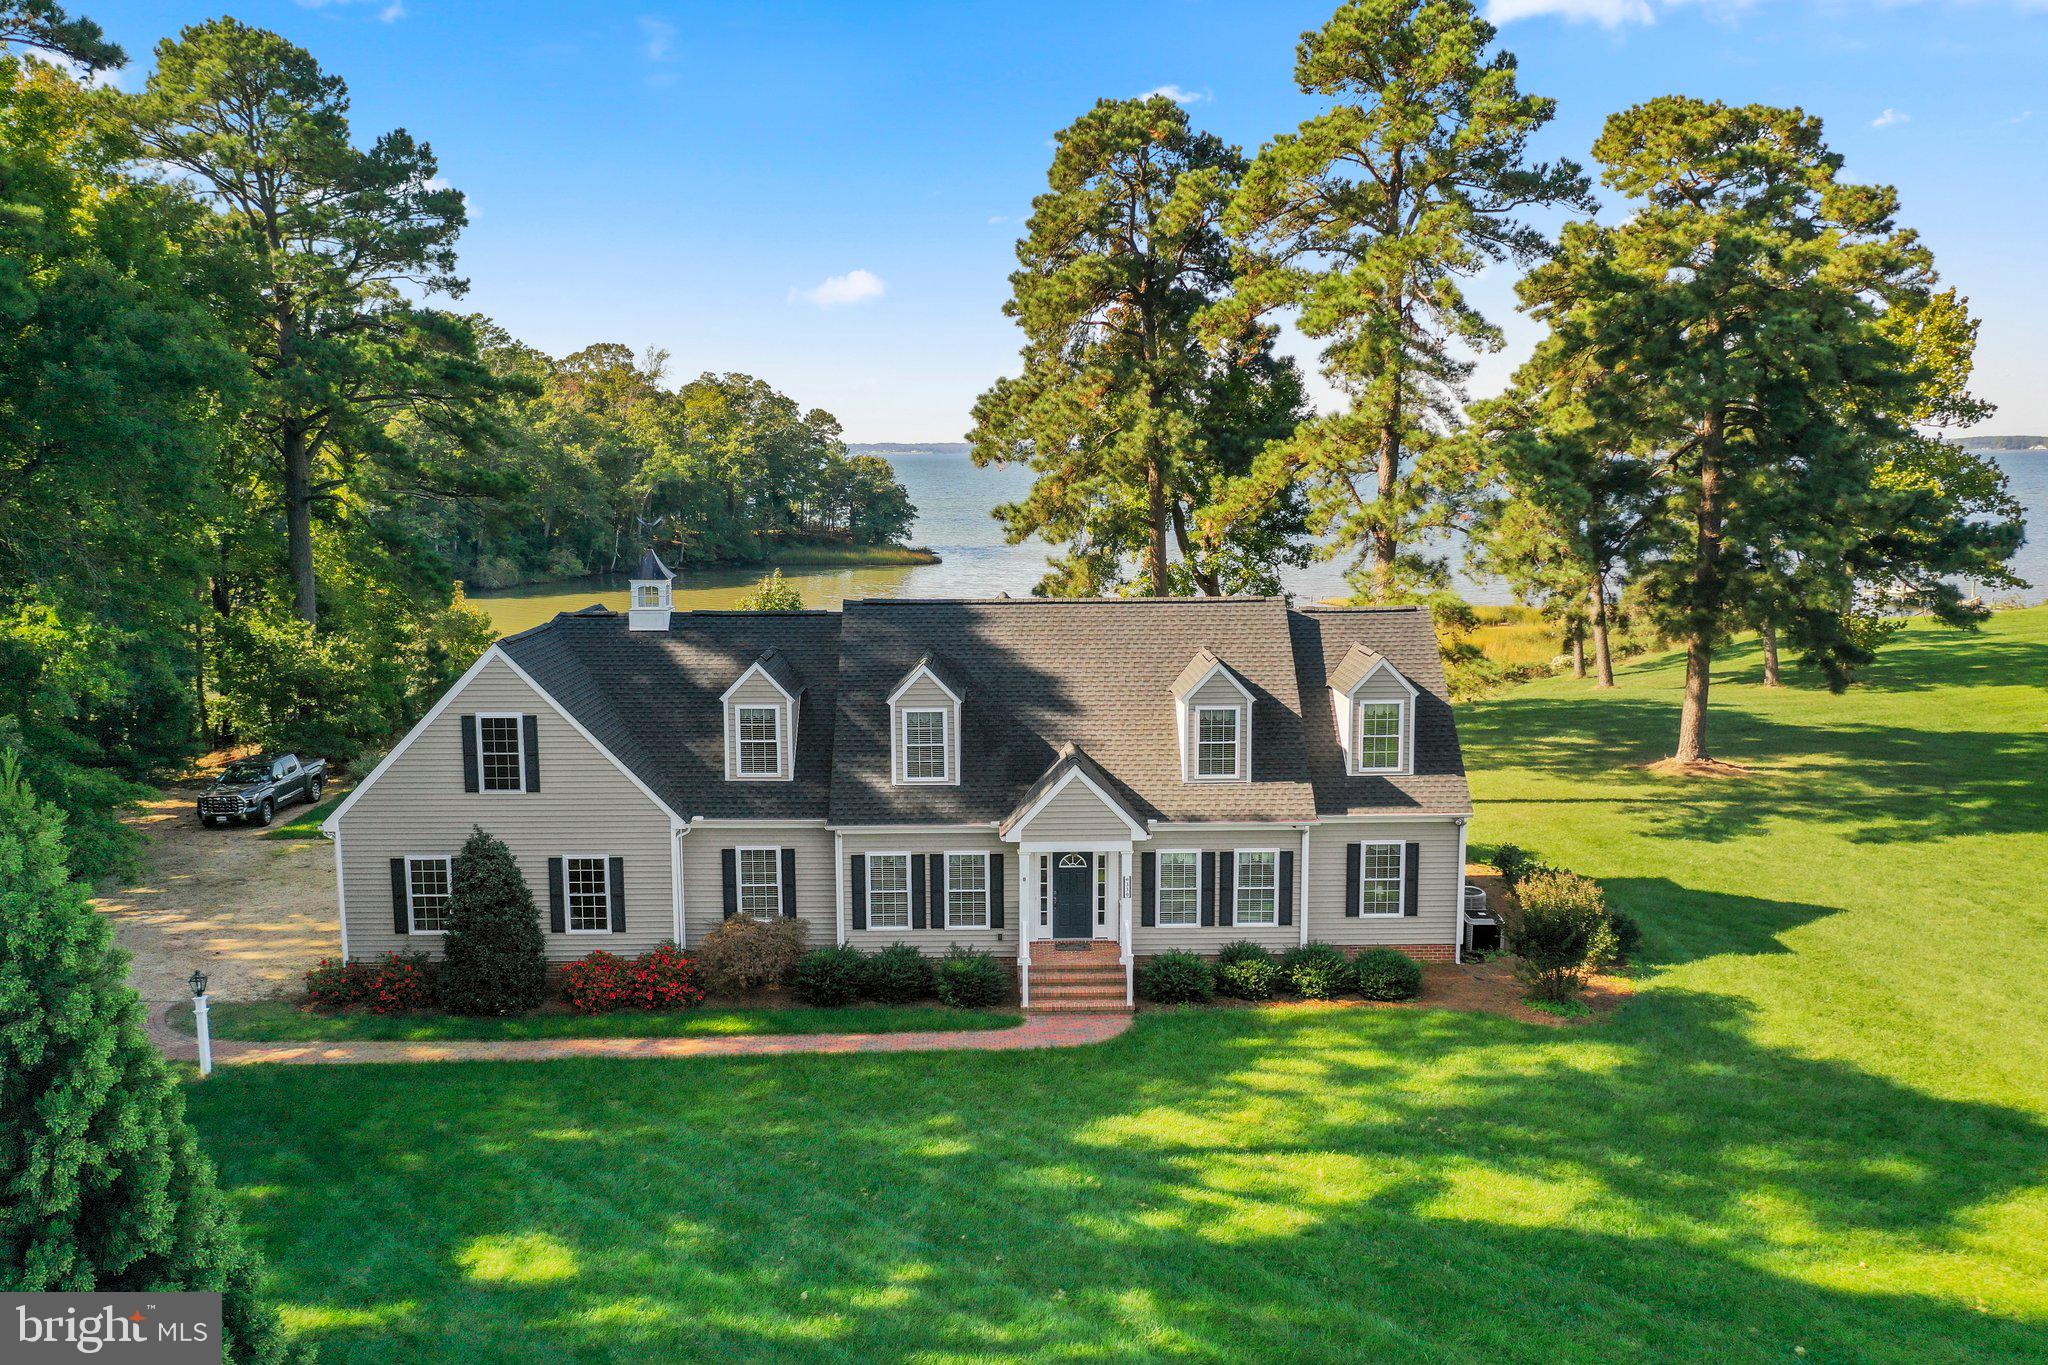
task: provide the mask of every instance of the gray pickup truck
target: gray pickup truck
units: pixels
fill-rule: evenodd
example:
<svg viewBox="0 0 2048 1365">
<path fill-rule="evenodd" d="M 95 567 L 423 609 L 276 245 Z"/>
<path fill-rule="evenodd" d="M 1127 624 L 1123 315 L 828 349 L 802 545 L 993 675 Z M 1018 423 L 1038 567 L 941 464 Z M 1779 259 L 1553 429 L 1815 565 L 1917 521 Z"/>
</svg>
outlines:
<svg viewBox="0 0 2048 1365">
<path fill-rule="evenodd" d="M 296 800 L 317 803 L 322 793 L 327 766 L 325 759 L 302 762 L 296 754 L 276 754 L 237 760 L 229 764 L 216 781 L 198 798 L 197 813 L 203 825 L 212 826 L 235 822 L 270 825 L 278 809 Z"/>
</svg>

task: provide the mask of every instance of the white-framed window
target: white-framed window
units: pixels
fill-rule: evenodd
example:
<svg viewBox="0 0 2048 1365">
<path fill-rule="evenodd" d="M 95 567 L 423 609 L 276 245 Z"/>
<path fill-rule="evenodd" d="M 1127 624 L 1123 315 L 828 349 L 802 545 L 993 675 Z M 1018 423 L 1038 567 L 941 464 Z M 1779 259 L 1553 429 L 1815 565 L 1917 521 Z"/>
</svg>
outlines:
<svg viewBox="0 0 2048 1365">
<path fill-rule="evenodd" d="M 634 605 L 643 608 L 658 608 L 661 604 L 661 587 L 657 584 L 641 584 L 634 589 Z"/>
<path fill-rule="evenodd" d="M 1399 700 L 1363 701 L 1358 703 L 1354 728 L 1357 769 L 1361 772 L 1392 772 L 1401 770 L 1401 755 L 1406 703 Z"/>
<path fill-rule="evenodd" d="M 736 851 L 739 913 L 757 919 L 765 920 L 780 916 L 782 907 L 781 864 L 781 847 L 740 848 Z"/>
<path fill-rule="evenodd" d="M 1235 887 L 1234 920 L 1239 925 L 1277 925 L 1278 869 L 1278 852 L 1273 850 L 1238 850 L 1235 859 Z"/>
<path fill-rule="evenodd" d="M 1199 925 L 1200 853 L 1192 850 L 1160 852 L 1157 856 L 1156 921 L 1159 926 L 1195 926 Z"/>
<path fill-rule="evenodd" d="M 563 858 L 565 905 L 565 926 L 569 933 L 609 933 L 611 922 L 609 859 L 601 855 L 568 855 Z"/>
<path fill-rule="evenodd" d="M 780 731 L 781 707 L 772 705 L 743 705 L 735 707 L 735 722 L 737 733 L 738 773 L 744 777 L 774 777 L 780 775 Z"/>
<path fill-rule="evenodd" d="M 1196 727 L 1195 776 L 1204 779 L 1231 779 L 1239 776 L 1239 737 L 1242 720 L 1241 709 L 1237 707 L 1205 707 L 1196 708 Z"/>
<path fill-rule="evenodd" d="M 940 708 L 903 709 L 901 721 L 904 777 L 906 782 L 945 782 L 950 780 L 947 732 L 947 711 Z"/>
<path fill-rule="evenodd" d="M 438 934 L 446 931 L 452 890 L 452 857 L 448 855 L 407 856 L 407 904 L 410 932 L 416 934 Z"/>
<path fill-rule="evenodd" d="M 988 854 L 984 852 L 954 853 L 945 854 L 945 927 L 949 929 L 978 929 L 988 927 L 990 918 L 988 863 Z"/>
<path fill-rule="evenodd" d="M 868 854 L 867 872 L 868 928 L 887 930 L 907 930 L 910 926 L 911 891 L 910 886 L 910 856 L 906 853 Z"/>
<path fill-rule="evenodd" d="M 525 764 L 523 732 L 523 718 L 517 714 L 485 714 L 477 716 L 478 736 L 479 786 L 482 792 L 519 792 L 524 790 Z"/>
<path fill-rule="evenodd" d="M 1361 917 L 1380 917 L 1399 916 L 1404 912 L 1405 850 L 1403 843 L 1397 841 L 1364 842 L 1360 846 L 1360 898 L 1359 913 Z"/>
</svg>

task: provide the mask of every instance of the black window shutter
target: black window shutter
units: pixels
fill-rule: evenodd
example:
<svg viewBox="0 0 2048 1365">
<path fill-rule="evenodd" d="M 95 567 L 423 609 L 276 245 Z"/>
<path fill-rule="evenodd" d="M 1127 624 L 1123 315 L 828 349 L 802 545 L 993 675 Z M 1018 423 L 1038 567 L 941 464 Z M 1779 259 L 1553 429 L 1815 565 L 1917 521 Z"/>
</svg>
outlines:
<svg viewBox="0 0 2048 1365">
<path fill-rule="evenodd" d="M 1346 844 L 1346 870 L 1344 916 L 1354 918 L 1360 915 L 1361 845 L 1355 842 Z"/>
<path fill-rule="evenodd" d="M 780 878 L 781 910 L 784 917 L 795 918 L 797 914 L 796 883 L 796 851 L 794 847 L 783 847 L 780 851 Z"/>
<path fill-rule="evenodd" d="M 390 858 L 390 869 L 394 931 L 399 934 L 408 934 L 410 929 L 408 902 L 408 871 L 406 859 L 402 857 Z"/>
<path fill-rule="evenodd" d="M 731 919 L 737 914 L 739 902 L 736 853 L 735 848 L 725 848 L 720 851 L 722 879 L 722 913 L 724 918 Z"/>
<path fill-rule="evenodd" d="M 926 854 L 913 854 L 910 859 L 911 929 L 920 930 L 927 928 L 926 871 Z"/>
<path fill-rule="evenodd" d="M 1293 924 L 1294 896 L 1294 874 L 1295 856 L 1292 851 L 1282 850 L 1279 855 L 1278 888 L 1278 923 L 1283 926 Z"/>
<path fill-rule="evenodd" d="M 560 856 L 548 859 L 549 898 L 550 902 L 550 931 L 558 934 L 566 932 L 566 901 L 564 879 L 564 861 Z"/>
<path fill-rule="evenodd" d="M 929 857 L 930 922 L 931 928 L 942 929 L 947 928 L 948 916 L 945 886 L 946 858 L 945 854 L 934 854 Z"/>
<path fill-rule="evenodd" d="M 1218 909 L 1216 921 L 1220 926 L 1228 927 L 1234 925 L 1235 871 L 1234 853 L 1224 850 L 1217 855 L 1218 871 Z"/>
<path fill-rule="evenodd" d="M 1200 924 L 1204 927 L 1213 927 L 1216 922 L 1216 861 L 1216 854 L 1212 851 L 1204 851 L 1201 855 L 1201 872 L 1202 886 L 1200 900 Z"/>
<path fill-rule="evenodd" d="M 623 857 L 613 856 L 608 859 L 610 930 L 613 934 L 624 933 L 626 929 Z"/>
<path fill-rule="evenodd" d="M 851 894 L 850 909 L 850 927 L 855 930 L 865 930 L 867 926 L 866 856 L 861 854 L 853 854 L 850 861 Z"/>
<path fill-rule="evenodd" d="M 526 714 L 521 717 L 524 760 L 524 787 L 527 792 L 531 793 L 540 791 L 540 773 L 538 751 L 538 738 L 537 715 Z"/>
<path fill-rule="evenodd" d="M 1157 865 L 1157 852 L 1146 851 L 1141 854 L 1141 926 L 1146 927 L 1156 927 Z"/>
<path fill-rule="evenodd" d="M 1420 844 L 1409 840 L 1405 845 L 1404 885 L 1403 890 L 1403 914 L 1410 917 L 1419 916 L 1419 890 Z"/>
<path fill-rule="evenodd" d="M 476 792 L 480 791 L 478 752 L 478 730 L 477 717 L 473 714 L 464 714 L 459 717 L 463 768 L 463 788 L 465 792 Z"/>
<path fill-rule="evenodd" d="M 1005 928 L 1004 900 L 1005 896 L 1005 853 L 998 849 L 990 853 L 988 864 L 989 925 L 994 929 Z"/>
</svg>

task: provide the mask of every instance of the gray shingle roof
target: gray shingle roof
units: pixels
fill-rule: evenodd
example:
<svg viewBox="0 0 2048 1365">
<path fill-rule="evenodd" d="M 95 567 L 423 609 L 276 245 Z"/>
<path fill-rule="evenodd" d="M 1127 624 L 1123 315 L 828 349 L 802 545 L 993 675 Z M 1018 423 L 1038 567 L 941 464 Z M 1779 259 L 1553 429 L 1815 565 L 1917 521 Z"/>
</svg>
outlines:
<svg viewBox="0 0 2048 1365">
<path fill-rule="evenodd" d="M 1056 789 L 1069 772 L 1077 770 L 1104 792 L 1125 817 L 1137 823 L 1143 824 L 1143 816 L 1134 809 L 1118 783 L 1077 745 L 1063 745 L 1054 763 L 1019 799 L 1016 805 L 1000 823 L 999 830 L 1006 837 L 1040 799 Z"/>
<path fill-rule="evenodd" d="M 1342 660 L 1329 674 L 1328 681 L 1330 687 L 1339 693 L 1348 694 L 1386 660 L 1379 652 L 1361 644 L 1354 643 L 1346 651 Z"/>
<path fill-rule="evenodd" d="M 717 818 L 827 818 L 838 824 L 1001 823 L 1071 764 L 1082 763 L 1140 819 L 1166 821 L 1288 821 L 1343 814 L 1463 813 L 1471 804 L 1433 626 L 1425 609 L 1290 609 L 1279 598 L 1155 600 L 855 600 L 840 612 L 676 612 L 666 632 L 631 632 L 622 614 L 596 610 L 567 615 L 501 642 L 506 653 L 681 815 Z M 1337 741 L 1327 681 L 1357 645 L 1385 658 L 1418 688 L 1414 775 L 1348 777 Z M 1214 654 L 1252 694 L 1252 782 L 1192 784 L 1181 781 L 1174 689 L 1201 650 Z M 721 694 L 765 655 L 783 686 L 801 693 L 795 782 L 726 782 Z M 960 782 L 955 787 L 892 784 L 888 697 L 922 660 L 961 693 Z"/>
</svg>

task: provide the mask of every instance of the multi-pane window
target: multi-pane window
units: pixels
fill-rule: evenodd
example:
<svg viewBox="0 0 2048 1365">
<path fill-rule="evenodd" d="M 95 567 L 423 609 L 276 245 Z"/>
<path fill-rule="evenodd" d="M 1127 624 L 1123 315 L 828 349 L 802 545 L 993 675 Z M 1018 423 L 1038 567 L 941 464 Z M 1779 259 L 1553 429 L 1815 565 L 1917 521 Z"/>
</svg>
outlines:
<svg viewBox="0 0 2048 1365">
<path fill-rule="evenodd" d="M 567 929 L 572 932 L 608 932 L 610 928 L 610 903 L 608 859 L 604 857 L 566 857 L 564 863 Z"/>
<path fill-rule="evenodd" d="M 1233 707 L 1206 707 L 1197 709 L 1197 730 L 1196 776 L 1204 778 L 1231 778 L 1238 776 L 1239 725 L 1240 711 Z"/>
<path fill-rule="evenodd" d="M 1359 704 L 1356 743 L 1359 769 L 1364 770 L 1397 770 L 1400 766 L 1400 757 L 1403 707 L 1399 701 L 1363 702 Z"/>
<path fill-rule="evenodd" d="M 1240 851 L 1236 858 L 1235 922 L 1241 925 L 1272 925 L 1277 923 L 1277 853 L 1272 851 Z"/>
<path fill-rule="evenodd" d="M 781 865 L 781 849 L 773 847 L 739 849 L 737 854 L 739 907 L 741 913 L 755 919 L 771 919 L 781 914 L 782 899 L 780 879 Z"/>
<path fill-rule="evenodd" d="M 1364 916 L 1399 915 L 1403 912 L 1403 845 L 1398 842 L 1369 843 L 1360 845 L 1360 914 Z"/>
<path fill-rule="evenodd" d="M 779 708 L 771 706 L 739 706 L 737 710 L 739 773 L 744 776 L 777 776 L 780 771 L 779 746 Z"/>
<path fill-rule="evenodd" d="M 988 855 L 984 853 L 952 853 L 946 855 L 946 927 L 950 929 L 965 928 L 987 928 L 989 921 Z"/>
<path fill-rule="evenodd" d="M 1158 855 L 1157 922 L 1159 926 L 1194 926 L 1199 924 L 1199 853 L 1192 851 L 1162 852 Z"/>
<path fill-rule="evenodd" d="M 659 585 L 643 584 L 635 589 L 635 605 L 644 608 L 654 608 L 661 606 L 661 589 Z"/>
<path fill-rule="evenodd" d="M 903 717 L 904 773 L 908 781 L 943 781 L 948 780 L 946 728 L 946 711 L 938 709 L 905 710 Z"/>
<path fill-rule="evenodd" d="M 910 889 L 909 858 L 908 854 L 875 854 L 868 857 L 868 927 L 875 929 L 907 929 L 910 925 Z"/>
<path fill-rule="evenodd" d="M 407 858 L 408 901 L 411 931 L 415 933 L 442 933 L 447 927 L 452 881 L 451 860 L 444 856 Z"/>
<path fill-rule="evenodd" d="M 524 790 L 524 768 L 522 746 L 522 718 L 515 715 L 491 715 L 479 717 L 479 746 L 481 789 L 487 792 Z"/>
</svg>

